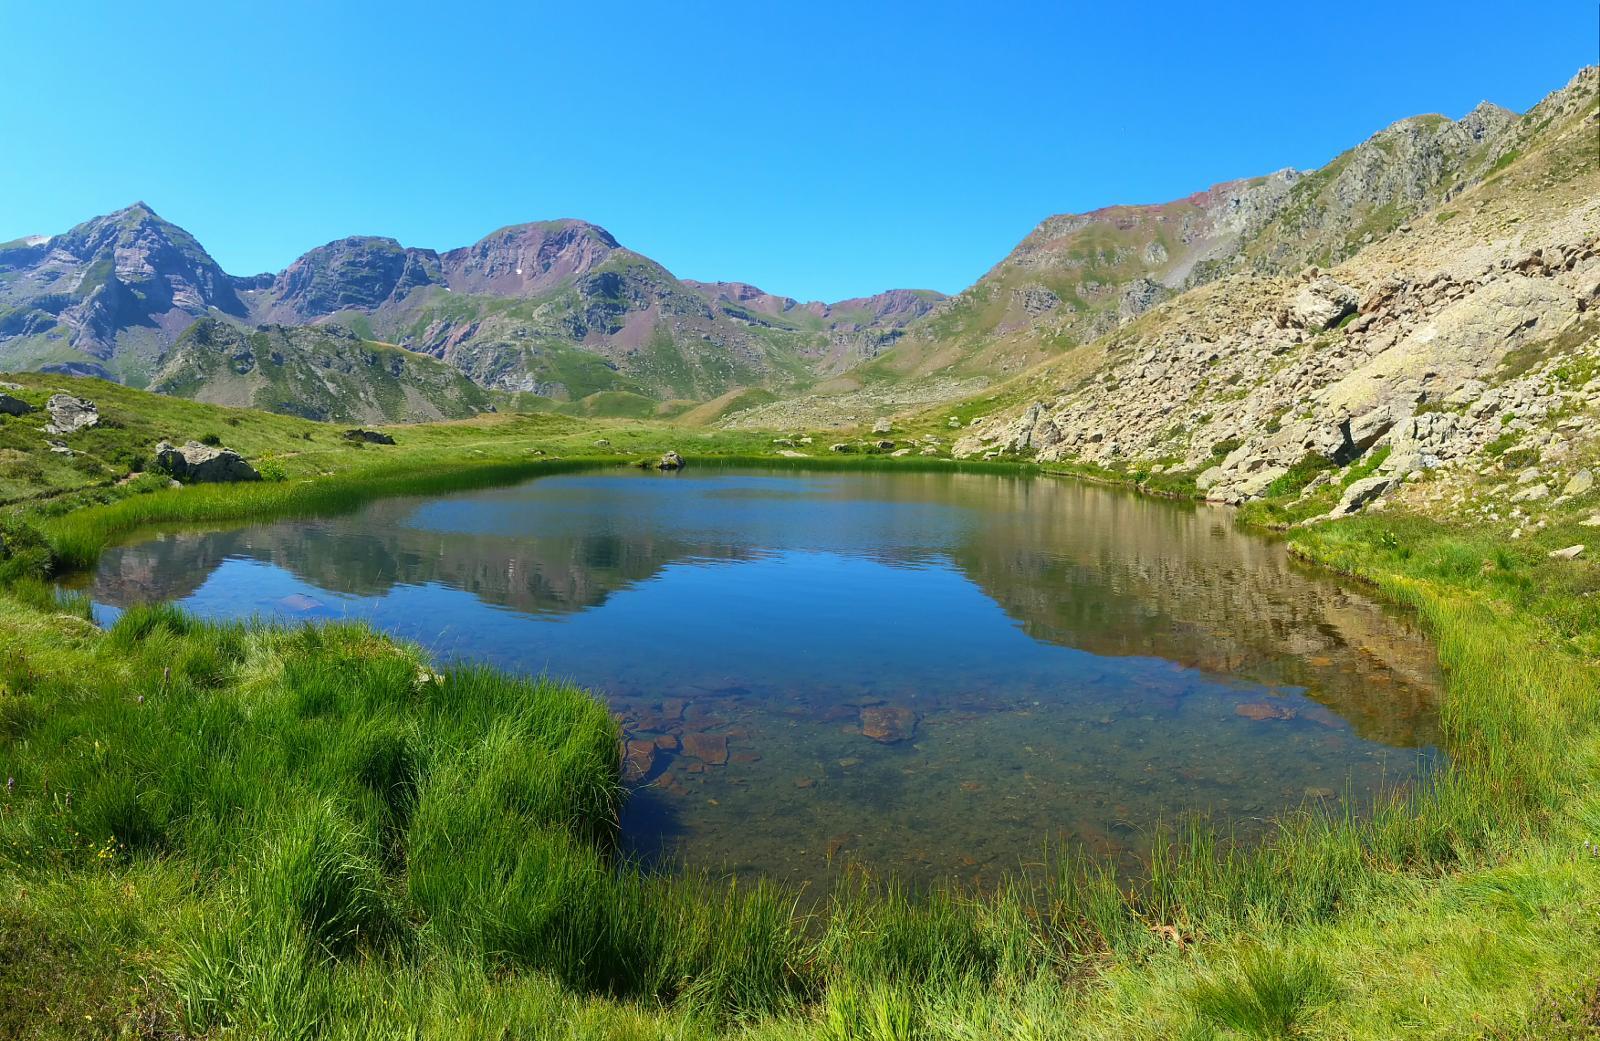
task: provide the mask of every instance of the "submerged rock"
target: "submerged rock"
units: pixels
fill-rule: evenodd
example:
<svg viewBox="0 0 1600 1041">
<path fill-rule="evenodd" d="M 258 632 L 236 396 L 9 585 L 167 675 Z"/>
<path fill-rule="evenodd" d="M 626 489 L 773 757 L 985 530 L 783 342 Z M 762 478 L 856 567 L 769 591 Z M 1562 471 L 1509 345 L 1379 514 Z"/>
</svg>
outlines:
<svg viewBox="0 0 1600 1041">
<path fill-rule="evenodd" d="M 684 754 L 700 760 L 707 765 L 725 765 L 729 757 L 726 735 L 701 733 L 697 732 L 683 735 L 681 744 Z"/>
<path fill-rule="evenodd" d="M 1256 721 L 1275 720 L 1288 720 L 1296 717 L 1296 711 L 1286 706 L 1276 705 L 1265 702 L 1256 702 L 1237 705 L 1235 709 L 1235 714 Z"/>
<path fill-rule="evenodd" d="M 188 441 L 181 449 L 164 440 L 156 446 L 156 465 L 179 480 L 196 483 L 260 481 L 260 474 L 239 453 L 226 447 L 205 445 L 195 441 Z"/>
<path fill-rule="evenodd" d="M 636 783 L 646 778 L 654 768 L 657 750 L 654 741 L 644 740 L 628 740 L 624 747 L 621 776 L 624 783 Z"/>
<path fill-rule="evenodd" d="M 51 419 L 45 428 L 46 433 L 61 434 L 69 434 L 98 424 L 100 417 L 94 402 L 69 395 L 57 393 L 49 398 L 45 408 Z"/>
<path fill-rule="evenodd" d="M 905 706 L 878 705 L 861 708 L 860 713 L 861 734 L 880 743 L 895 743 L 909 739 L 914 734 L 919 718 L 914 710 Z"/>
</svg>

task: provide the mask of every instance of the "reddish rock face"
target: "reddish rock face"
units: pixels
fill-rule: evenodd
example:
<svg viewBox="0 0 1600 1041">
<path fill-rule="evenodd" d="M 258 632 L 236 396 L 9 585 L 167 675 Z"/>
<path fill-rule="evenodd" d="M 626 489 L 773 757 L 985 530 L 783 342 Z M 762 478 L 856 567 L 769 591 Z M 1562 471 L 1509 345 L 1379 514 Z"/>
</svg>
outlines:
<svg viewBox="0 0 1600 1041">
<path fill-rule="evenodd" d="M 861 734 L 881 743 L 895 743 L 909 739 L 914 734 L 918 721 L 917 713 L 910 707 L 887 705 L 865 707 L 860 710 Z"/>
<path fill-rule="evenodd" d="M 1293 719 L 1296 715 L 1296 711 L 1285 706 L 1275 705 L 1264 702 L 1254 702 L 1235 706 L 1235 714 L 1256 721 Z"/>
<path fill-rule="evenodd" d="M 688 733 L 681 738 L 684 753 L 711 765 L 723 765 L 727 763 L 729 756 L 726 736 L 720 734 Z"/>
</svg>

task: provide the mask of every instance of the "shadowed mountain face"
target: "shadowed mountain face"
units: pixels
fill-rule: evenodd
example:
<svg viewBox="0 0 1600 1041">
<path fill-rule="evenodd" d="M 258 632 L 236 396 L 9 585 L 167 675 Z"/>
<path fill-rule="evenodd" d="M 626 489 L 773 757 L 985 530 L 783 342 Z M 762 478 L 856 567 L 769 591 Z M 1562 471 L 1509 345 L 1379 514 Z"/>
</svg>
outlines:
<svg viewBox="0 0 1600 1041">
<path fill-rule="evenodd" d="M 152 538 L 106 552 L 90 591 L 101 605 L 169 598 L 204 616 L 367 620 L 440 656 L 571 678 L 601 693 L 624 720 L 633 796 L 625 829 L 636 851 L 686 857 L 692 864 L 827 882 L 836 852 L 914 877 L 1013 869 L 1036 859 L 1042 843 L 1083 843 L 1110 855 L 1137 849 L 1155 825 L 1195 811 L 1248 835 L 1280 808 L 1348 796 L 1356 813 L 1378 790 L 1415 776 L 1437 739 L 1436 680 L 1425 640 L 1358 590 L 1296 568 L 1278 544 L 1234 530 L 1226 513 L 1045 480 L 956 474 L 797 474 L 691 470 L 674 476 L 625 470 L 550 476 L 515 488 L 377 503 L 348 516 Z"/>
</svg>

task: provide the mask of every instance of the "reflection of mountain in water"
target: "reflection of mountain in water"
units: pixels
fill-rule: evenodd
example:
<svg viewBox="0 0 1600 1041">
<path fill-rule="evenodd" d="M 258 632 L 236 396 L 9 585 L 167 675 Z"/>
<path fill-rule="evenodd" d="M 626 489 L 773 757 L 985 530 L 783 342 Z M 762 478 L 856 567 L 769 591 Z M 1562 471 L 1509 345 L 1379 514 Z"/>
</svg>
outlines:
<svg viewBox="0 0 1600 1041">
<path fill-rule="evenodd" d="M 549 477 L 524 486 L 430 500 L 388 499 L 353 515 L 217 532 L 172 534 L 107 552 L 94 581 L 93 595 L 112 604 L 187 597 L 226 558 L 269 562 L 324 590 L 366 596 L 382 595 L 397 585 L 442 584 L 526 614 L 577 612 L 597 606 L 618 590 L 653 577 L 670 564 L 690 560 L 739 561 L 782 549 L 870 556 L 896 564 L 948 559 L 1037 639 L 1105 655 L 1159 657 L 1215 673 L 1299 687 L 1352 723 L 1363 737 L 1398 745 L 1433 744 L 1432 695 L 1436 682 L 1431 649 L 1407 623 L 1355 589 L 1296 565 L 1277 543 L 1238 531 L 1225 511 L 1162 502 L 1067 482 L 984 475 L 880 474 L 691 477 L 620 474 Z"/>
</svg>

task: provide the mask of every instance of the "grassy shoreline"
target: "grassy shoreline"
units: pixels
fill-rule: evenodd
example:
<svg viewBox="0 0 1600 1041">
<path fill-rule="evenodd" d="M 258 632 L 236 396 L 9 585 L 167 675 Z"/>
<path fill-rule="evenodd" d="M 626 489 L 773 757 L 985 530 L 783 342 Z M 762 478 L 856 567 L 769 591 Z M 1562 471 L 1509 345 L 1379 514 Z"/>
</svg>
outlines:
<svg viewBox="0 0 1600 1041">
<path fill-rule="evenodd" d="M 941 1038 L 989 1037 L 1583 1036 L 1599 976 L 1600 923 L 1581 909 L 1600 900 L 1600 862 L 1583 860 L 1583 839 L 1600 835 L 1595 671 L 1572 637 L 1589 610 L 1532 555 L 1507 561 L 1447 527 L 1372 519 L 1295 532 L 1291 545 L 1307 559 L 1361 577 L 1421 613 L 1446 667 L 1448 771 L 1362 822 L 1299 812 L 1257 849 L 1228 849 L 1200 831 L 1160 844 L 1145 884 L 1127 892 L 1096 866 L 1064 858 L 1054 879 L 981 894 L 945 891 L 911 895 L 871 879 L 809 916 L 782 892 L 642 874 L 607 863 L 617 765 L 593 751 L 616 735 L 592 720 L 583 784 L 551 786 L 542 766 L 497 758 L 512 725 L 530 743 L 551 738 L 513 704 L 599 704 L 576 692 L 477 672 L 436 681 L 419 653 L 357 627 L 327 627 L 317 639 L 270 627 L 204 625 L 162 608 L 134 611 L 105 634 L 83 623 L 81 607 L 23 580 L 0 595 L 0 751 L 19 782 L 0 815 L 0 946 L 18 953 L 0 999 L 21 1036 L 114 1036 L 140 1021 L 249 1036 L 455 1036 Z M 32 513 L 57 563 L 84 566 L 109 539 L 156 521 L 220 522 L 352 506 L 381 495 L 443 491 L 625 460 L 619 457 L 529 458 L 524 442 L 485 448 L 444 447 L 330 476 L 217 490 L 152 491 L 60 513 Z M 225 721 L 267 771 L 269 797 L 193 780 L 219 769 L 200 749 L 172 750 L 170 742 Z M 738 449 L 690 465 L 1027 471 L 1011 463 L 768 457 Z M 466 687 L 478 725 L 436 736 L 438 700 Z M 444 849 L 477 857 L 470 892 L 427 864 Z M 447 802 L 468 776 L 483 778 L 472 805 Z M 565 787 L 597 792 L 584 807 L 559 809 Z M 239 828 L 194 822 L 223 820 L 244 804 L 256 808 Z M 428 797 L 445 808 L 418 816 Z"/>
</svg>

